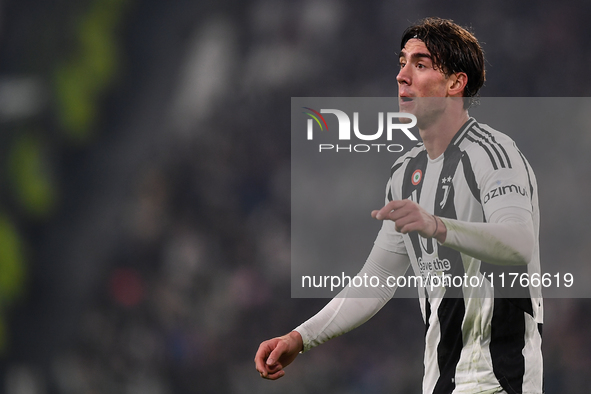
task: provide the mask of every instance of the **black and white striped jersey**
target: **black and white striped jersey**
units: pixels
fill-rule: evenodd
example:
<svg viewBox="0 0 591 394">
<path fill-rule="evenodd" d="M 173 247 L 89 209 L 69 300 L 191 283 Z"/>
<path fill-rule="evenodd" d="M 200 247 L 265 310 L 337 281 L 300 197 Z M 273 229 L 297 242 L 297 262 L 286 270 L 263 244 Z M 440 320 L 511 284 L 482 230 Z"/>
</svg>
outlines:
<svg viewBox="0 0 591 394">
<path fill-rule="evenodd" d="M 541 335 L 543 312 L 541 293 L 536 289 L 527 286 L 511 293 L 497 283 L 491 285 L 486 276 L 492 274 L 499 276 L 505 273 L 540 273 L 538 234 L 539 218 L 536 178 L 528 162 L 508 136 L 470 118 L 457 133 L 442 156 L 431 161 L 423 145 L 419 144 L 397 160 L 392 168 L 386 191 L 386 200 L 412 199 L 429 212 L 441 217 L 470 222 L 489 222 L 492 214 L 503 207 L 518 207 L 531 212 L 534 225 L 535 247 L 532 259 L 526 266 L 501 266 L 491 264 L 438 244 L 436 240 L 423 238 L 415 232 L 403 235 L 397 232 L 392 221 L 385 220 L 375 243 L 378 247 L 395 252 L 408 254 L 415 275 L 476 276 L 482 280 L 482 285 L 477 287 L 461 287 L 419 288 L 420 302 L 426 326 L 425 369 L 423 393 L 445 394 L 493 392 L 501 387 L 508 393 L 542 393 L 542 372 Z"/>
</svg>

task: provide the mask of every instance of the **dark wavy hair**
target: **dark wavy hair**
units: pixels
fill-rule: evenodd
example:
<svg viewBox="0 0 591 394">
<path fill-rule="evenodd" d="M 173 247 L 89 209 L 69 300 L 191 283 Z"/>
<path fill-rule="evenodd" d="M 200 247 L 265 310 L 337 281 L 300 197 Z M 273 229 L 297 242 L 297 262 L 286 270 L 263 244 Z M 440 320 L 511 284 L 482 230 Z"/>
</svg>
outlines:
<svg viewBox="0 0 591 394">
<path fill-rule="evenodd" d="M 464 108 L 468 108 L 473 104 L 477 103 L 478 92 L 485 82 L 484 54 L 479 42 L 472 33 L 453 22 L 452 20 L 431 17 L 426 18 L 407 28 L 403 34 L 401 42 L 401 51 L 409 39 L 417 38 L 424 42 L 432 57 L 432 61 L 435 68 L 440 70 L 447 76 L 457 72 L 462 72 L 466 73 L 468 80 L 462 95 L 467 98 L 464 102 Z"/>
</svg>

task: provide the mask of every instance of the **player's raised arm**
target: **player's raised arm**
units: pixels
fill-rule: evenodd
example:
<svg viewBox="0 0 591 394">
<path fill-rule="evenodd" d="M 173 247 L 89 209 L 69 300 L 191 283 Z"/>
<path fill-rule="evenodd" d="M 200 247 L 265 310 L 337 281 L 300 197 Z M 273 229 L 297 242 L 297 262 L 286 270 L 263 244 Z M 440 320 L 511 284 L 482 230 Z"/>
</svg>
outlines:
<svg viewBox="0 0 591 394">
<path fill-rule="evenodd" d="M 411 200 L 393 200 L 380 209 L 372 212 L 372 216 L 379 220 L 390 220 L 396 223 L 396 230 L 404 234 L 416 230 L 423 238 L 436 238 L 440 244 L 451 248 L 483 261 L 499 265 L 527 265 L 531 260 L 535 242 L 533 223 L 531 213 L 525 209 L 514 207 L 501 208 L 491 215 L 490 223 L 467 222 L 434 216 Z"/>
</svg>

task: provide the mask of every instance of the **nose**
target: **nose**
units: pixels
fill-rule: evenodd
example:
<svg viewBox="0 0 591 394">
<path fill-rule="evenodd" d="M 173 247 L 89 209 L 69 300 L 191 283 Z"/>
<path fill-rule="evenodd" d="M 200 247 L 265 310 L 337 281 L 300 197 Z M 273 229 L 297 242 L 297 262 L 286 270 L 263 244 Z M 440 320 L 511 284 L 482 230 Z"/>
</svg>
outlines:
<svg viewBox="0 0 591 394">
<path fill-rule="evenodd" d="M 406 64 L 405 66 L 401 68 L 396 78 L 397 81 L 399 85 L 405 83 L 410 86 L 410 80 L 411 82 L 410 75 L 410 70 L 409 72 L 410 67 Z"/>
</svg>

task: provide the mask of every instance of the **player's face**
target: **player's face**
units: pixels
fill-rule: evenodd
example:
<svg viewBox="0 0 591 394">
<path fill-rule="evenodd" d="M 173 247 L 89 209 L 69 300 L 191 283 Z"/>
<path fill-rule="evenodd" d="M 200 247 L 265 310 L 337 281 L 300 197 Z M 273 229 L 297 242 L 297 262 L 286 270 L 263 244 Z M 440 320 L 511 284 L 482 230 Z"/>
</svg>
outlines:
<svg viewBox="0 0 591 394">
<path fill-rule="evenodd" d="M 416 39 L 409 39 L 401 52 L 399 60 L 400 64 L 400 70 L 397 76 L 399 104 L 401 112 L 413 113 L 417 117 L 419 124 L 426 121 L 444 110 L 445 104 L 441 98 L 448 96 L 449 78 L 439 69 L 434 68 L 431 55 L 423 41 Z"/>
</svg>

